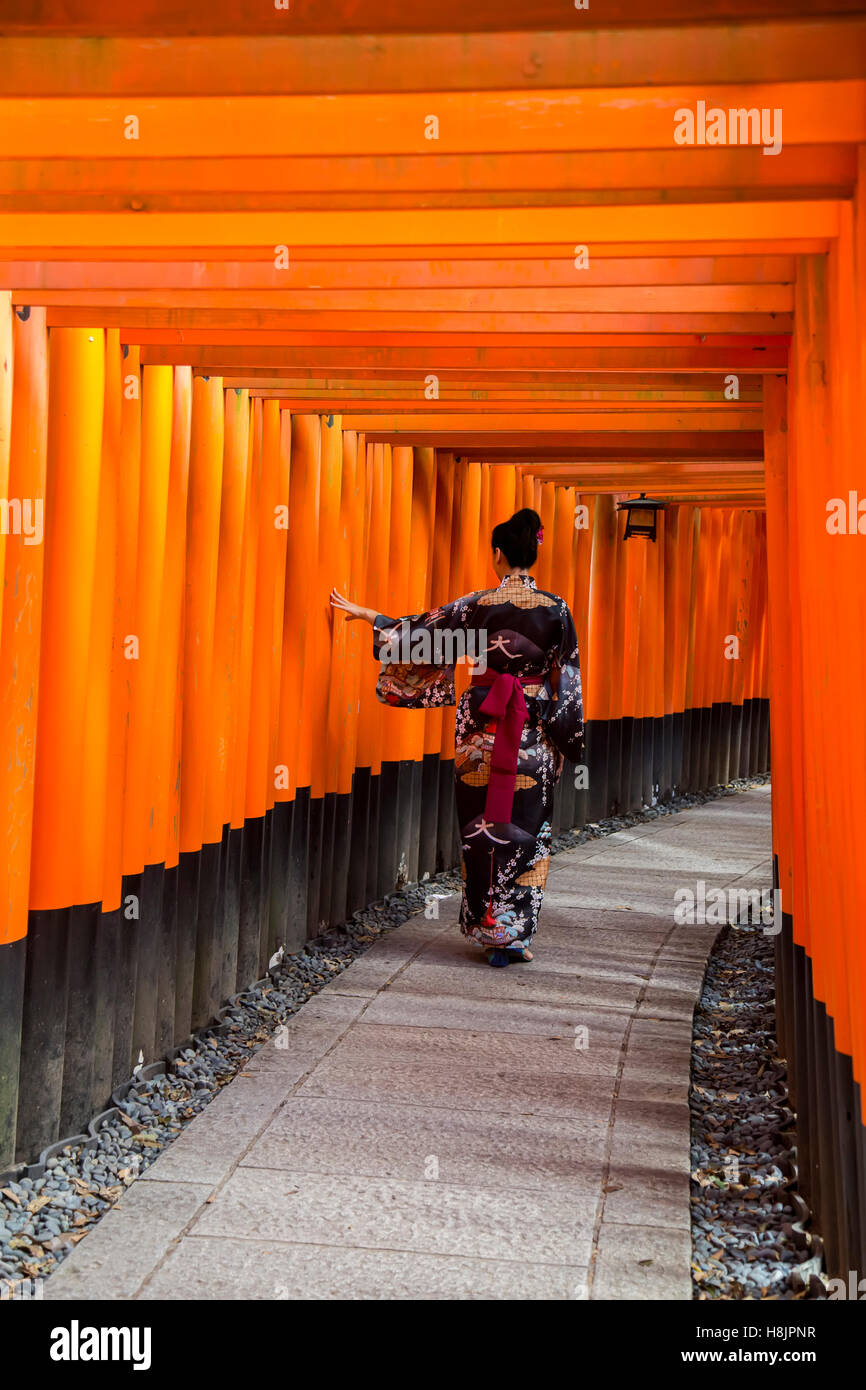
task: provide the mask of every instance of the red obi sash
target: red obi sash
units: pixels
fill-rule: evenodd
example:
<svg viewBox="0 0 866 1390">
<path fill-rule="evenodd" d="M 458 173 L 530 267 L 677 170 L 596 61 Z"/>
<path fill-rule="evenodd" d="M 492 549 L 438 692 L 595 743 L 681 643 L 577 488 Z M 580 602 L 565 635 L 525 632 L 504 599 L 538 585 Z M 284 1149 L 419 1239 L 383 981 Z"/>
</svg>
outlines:
<svg viewBox="0 0 866 1390">
<path fill-rule="evenodd" d="M 489 692 L 479 707 L 480 712 L 496 722 L 489 781 L 485 805 L 485 818 L 490 822 L 511 823 L 520 741 L 528 716 L 528 712 L 522 686 L 527 685 L 541 685 L 546 675 L 516 676 L 507 672 L 475 674 L 471 679 L 471 686 L 489 687 Z"/>
</svg>

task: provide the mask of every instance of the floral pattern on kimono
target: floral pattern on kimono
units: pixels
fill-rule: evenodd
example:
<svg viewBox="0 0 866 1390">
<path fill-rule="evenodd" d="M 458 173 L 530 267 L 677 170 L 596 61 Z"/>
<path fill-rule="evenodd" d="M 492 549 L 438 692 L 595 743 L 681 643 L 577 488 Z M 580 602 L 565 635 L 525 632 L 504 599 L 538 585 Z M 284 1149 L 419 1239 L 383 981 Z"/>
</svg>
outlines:
<svg viewBox="0 0 866 1390">
<path fill-rule="evenodd" d="M 506 672 L 522 679 L 528 716 L 520 738 L 512 816 L 508 823 L 491 822 L 484 816 L 496 724 L 480 709 L 490 687 L 475 683 L 462 694 L 456 713 L 455 783 L 462 852 L 461 932 L 482 945 L 522 950 L 535 934 L 548 871 L 554 790 L 565 761 L 584 763 L 584 725 L 578 647 L 572 614 L 562 597 L 538 589 L 530 575 L 506 576 L 497 588 L 475 592 L 425 613 L 395 619 L 379 614 L 374 622 L 374 654 L 382 663 L 376 691 L 380 701 L 405 708 L 432 708 L 455 704 L 454 668 L 461 639 L 476 662 L 476 675 Z M 445 633 L 457 634 L 457 640 L 445 641 Z"/>
</svg>

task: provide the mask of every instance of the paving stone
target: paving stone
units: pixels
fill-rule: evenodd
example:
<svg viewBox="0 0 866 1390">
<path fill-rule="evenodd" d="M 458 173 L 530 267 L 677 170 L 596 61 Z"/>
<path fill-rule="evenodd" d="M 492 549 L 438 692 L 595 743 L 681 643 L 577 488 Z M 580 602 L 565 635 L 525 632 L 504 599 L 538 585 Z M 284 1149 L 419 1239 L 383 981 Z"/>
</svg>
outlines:
<svg viewBox="0 0 866 1390">
<path fill-rule="evenodd" d="M 679 1300 L 692 1298 L 690 1269 L 691 1237 L 687 1230 L 664 1227 L 602 1221 L 599 1235 L 598 1250 L 590 1294 L 590 1300 Z"/>
<path fill-rule="evenodd" d="M 637 1160 L 633 1164 L 616 1163 L 611 1166 L 605 1186 L 604 1207 L 604 1222 L 653 1227 L 657 1226 L 678 1229 L 690 1234 L 691 1220 L 689 1202 L 690 1187 L 688 1173 L 660 1172 L 651 1164 L 644 1164 Z"/>
<path fill-rule="evenodd" d="M 144 1300 L 234 1299 L 255 1300 L 365 1300 L 369 1301 L 434 1300 L 560 1301 L 585 1298 L 586 1268 L 434 1255 L 415 1251 L 371 1250 L 277 1243 L 267 1240 L 209 1239 L 191 1236 L 174 1249 L 139 1297 Z"/>
<path fill-rule="evenodd" d="M 577 1052 L 568 1070 L 537 1073 L 527 1067 L 501 1062 L 486 1065 L 481 1061 L 460 1066 L 460 1090 L 455 1092 L 455 1073 L 437 1066 L 434 1056 L 426 1062 L 406 1062 L 399 1058 L 391 1061 L 386 1070 L 374 1071 L 360 1053 L 356 1059 L 321 1064 L 299 1089 L 298 1094 L 386 1101 L 394 1103 L 421 1103 L 446 1107 L 458 1104 L 461 1108 L 526 1113 L 570 1115 L 578 1108 L 588 1110 L 593 1106 L 605 1113 L 609 1103 L 597 1075 L 581 1065 Z"/>
<path fill-rule="evenodd" d="M 477 1186 L 500 1192 L 512 1187 L 570 1191 L 575 1195 L 598 1195 L 598 1168 L 609 1133 L 607 1112 L 595 1110 L 576 1116 L 467 1111 L 415 1105 L 292 1096 L 242 1160 L 243 1167 L 278 1168 L 321 1175 L 335 1174 L 419 1180 L 432 1171 L 448 1186 Z"/>
<path fill-rule="evenodd" d="M 644 1098 L 620 1097 L 616 1104 L 610 1151 L 610 1165 L 632 1167 L 638 1164 L 661 1172 L 690 1174 L 690 1116 L 687 1100 L 655 1101 Z"/>
<path fill-rule="evenodd" d="M 256 1052 L 244 1069 L 247 1076 L 265 1073 L 281 1079 L 284 1089 L 296 1084 L 348 1031 L 350 1024 L 344 1019 L 323 1023 L 302 1021 L 299 1014 Z M 358 1010 L 359 1017 L 366 1001 L 353 1000 L 361 1006 Z M 346 999 L 350 996 L 328 996 L 328 999 Z"/>
<path fill-rule="evenodd" d="M 56 1300 L 129 1300 L 213 1192 L 211 1185 L 199 1183 L 148 1183 L 139 1181 L 135 1183 L 66 1259 L 44 1286 L 44 1298 Z"/>
<path fill-rule="evenodd" d="M 470 998 L 529 1000 L 591 1008 L 600 1006 L 631 1009 L 643 982 L 611 979 L 580 979 L 577 973 L 544 971 L 542 959 L 528 966 L 512 966 L 502 971 L 492 971 L 483 960 L 475 968 L 462 970 L 458 977 L 454 966 L 429 966 L 413 963 L 388 987 L 395 992 L 426 995 L 436 998 L 458 990 Z"/>
<path fill-rule="evenodd" d="M 413 1182 L 359 1177 L 325 1176 L 238 1167 L 210 1204 L 200 1213 L 193 1228 L 195 1235 L 233 1237 L 241 1230 L 252 1239 L 382 1249 L 417 1250 L 429 1253 L 546 1264 L 587 1266 L 591 1247 L 594 1204 L 575 1202 L 570 1193 L 534 1191 L 502 1192 L 500 1201 L 486 1188 L 451 1187 L 439 1181 Z"/>
<path fill-rule="evenodd" d="M 591 1009 L 566 1002 L 552 1003 L 529 1000 L 476 999 L 454 994 L 441 996 L 420 995 L 389 990 L 380 993 L 364 1012 L 365 1023 L 503 1033 L 548 1035 L 565 1029 L 574 1037 L 576 1028 L 598 1029 L 618 1044 L 624 1034 L 629 1015 L 627 1011 Z"/>
<path fill-rule="evenodd" d="M 746 873 L 760 861 L 763 852 L 744 843 L 742 851 L 737 854 L 737 847 L 730 845 L 726 838 L 721 848 L 717 831 L 708 829 L 703 835 L 694 835 L 677 842 L 657 837 L 636 840 L 618 847 L 616 852 L 603 856 L 602 862 L 618 868 L 662 870 L 678 875 L 685 887 L 709 873 L 726 876 Z M 591 858 L 586 864 L 593 866 L 597 861 Z"/>
</svg>

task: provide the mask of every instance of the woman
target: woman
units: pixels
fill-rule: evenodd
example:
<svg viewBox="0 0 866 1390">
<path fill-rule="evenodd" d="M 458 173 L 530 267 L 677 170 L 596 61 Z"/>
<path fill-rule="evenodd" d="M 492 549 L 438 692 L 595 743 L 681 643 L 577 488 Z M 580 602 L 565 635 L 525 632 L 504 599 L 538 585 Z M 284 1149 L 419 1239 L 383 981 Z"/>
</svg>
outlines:
<svg viewBox="0 0 866 1390">
<path fill-rule="evenodd" d="M 493 567 L 500 581 L 496 588 L 475 592 L 424 614 L 394 619 L 354 604 L 333 590 L 330 601 L 350 619 L 368 620 L 374 628 L 374 654 L 382 663 L 376 694 L 383 702 L 408 708 L 431 708 L 455 703 L 454 662 L 465 651 L 476 657 L 472 682 L 461 698 L 456 717 L 455 780 L 463 859 L 463 890 L 460 918 L 461 932 L 487 949 L 491 966 L 533 958 L 528 946 L 535 933 L 548 871 L 554 788 L 566 759 L 583 762 L 583 712 L 577 641 L 572 615 L 562 597 L 538 589 L 529 571 L 536 561 L 542 535 L 540 518 L 534 510 L 524 508 L 492 531 Z"/>
</svg>

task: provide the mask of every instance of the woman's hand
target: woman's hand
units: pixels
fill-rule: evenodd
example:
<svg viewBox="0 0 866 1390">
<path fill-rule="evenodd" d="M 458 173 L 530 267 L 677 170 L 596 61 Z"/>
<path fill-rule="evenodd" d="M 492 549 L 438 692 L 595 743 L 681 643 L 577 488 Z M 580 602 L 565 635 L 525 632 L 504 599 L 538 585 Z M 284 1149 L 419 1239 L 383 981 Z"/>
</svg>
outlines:
<svg viewBox="0 0 866 1390">
<path fill-rule="evenodd" d="M 363 607 L 352 602 L 342 595 L 334 588 L 331 593 L 330 600 L 332 607 L 345 613 L 347 621 L 360 620 L 373 624 L 377 615 L 376 610 Z"/>
</svg>

